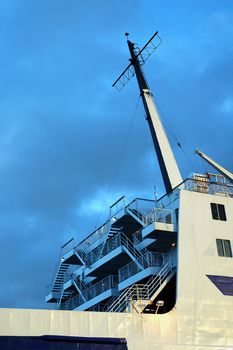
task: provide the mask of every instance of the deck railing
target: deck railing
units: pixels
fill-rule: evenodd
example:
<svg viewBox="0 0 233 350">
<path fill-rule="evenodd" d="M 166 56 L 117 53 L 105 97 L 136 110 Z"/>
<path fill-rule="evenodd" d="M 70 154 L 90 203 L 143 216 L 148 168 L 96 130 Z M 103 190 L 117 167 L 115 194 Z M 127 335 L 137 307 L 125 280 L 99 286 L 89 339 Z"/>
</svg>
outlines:
<svg viewBox="0 0 233 350">
<path fill-rule="evenodd" d="M 165 223 L 172 224 L 176 223 L 176 218 L 173 210 L 164 209 L 160 208 L 153 208 L 149 214 L 145 217 L 145 222 L 146 226 L 154 222 L 160 222 Z"/>
<path fill-rule="evenodd" d="M 170 255 L 169 254 L 161 253 L 153 252 L 155 253 L 149 252 L 145 254 L 140 258 L 139 257 L 139 262 L 143 267 L 145 269 L 151 267 L 161 267 L 166 264 L 170 257 Z M 119 282 L 122 282 L 127 279 L 142 271 L 137 264 L 133 261 L 123 267 L 118 271 L 119 277 Z"/>
<path fill-rule="evenodd" d="M 87 253 L 88 248 L 93 244 L 102 238 L 109 230 L 111 226 L 113 217 L 116 220 L 115 216 L 124 209 L 136 210 L 145 216 L 150 212 L 155 205 L 156 201 L 152 200 L 137 198 L 131 202 L 124 196 L 115 203 L 110 207 L 110 218 L 101 226 L 97 229 L 81 242 L 75 245 L 73 239 L 67 242 L 62 248 L 62 252 L 61 257 L 66 253 L 74 248 Z"/>
<path fill-rule="evenodd" d="M 213 194 L 228 195 L 233 196 L 233 185 L 227 183 L 210 181 L 202 181 L 195 179 L 187 179 L 184 183 L 184 189 L 187 190 L 191 191 L 204 193 L 209 194 Z"/>
<path fill-rule="evenodd" d="M 210 174 L 205 176 L 196 174 L 193 174 L 193 178 L 187 178 L 169 193 L 166 194 L 159 199 L 156 206 L 160 208 L 177 207 L 179 206 L 174 204 L 179 198 L 179 194 L 180 190 L 184 189 L 185 190 L 208 194 L 223 195 L 233 197 L 233 184 L 227 181 L 223 176 L 215 174 Z"/>
<path fill-rule="evenodd" d="M 88 253 L 87 258 L 87 265 L 90 266 L 95 262 L 115 249 L 121 245 L 121 233 L 118 233 L 107 240 L 105 244 L 103 243 L 101 244 L 92 251 Z M 100 255 L 101 252 L 101 257 Z"/>
<path fill-rule="evenodd" d="M 83 296 L 79 295 L 74 296 L 74 297 L 62 304 L 61 305 L 61 309 L 67 309 L 71 310 L 76 308 L 84 303 L 83 298 L 83 297 L 88 301 L 105 292 L 111 289 L 113 290 L 117 289 L 118 283 L 118 276 L 113 275 L 109 275 L 100 281 L 95 284 L 91 285 L 85 290 L 82 292 Z"/>
<path fill-rule="evenodd" d="M 63 256 L 68 252 L 74 248 L 74 238 L 71 238 L 69 241 L 64 244 L 61 248 L 61 256 Z"/>
<path fill-rule="evenodd" d="M 173 270 L 177 263 L 173 264 L 174 257 L 170 257 L 166 264 L 160 269 L 157 275 L 151 277 L 146 284 L 135 284 L 125 290 L 120 294 L 118 298 L 115 299 L 109 307 L 107 311 L 112 312 L 119 312 L 126 311 L 129 307 L 132 300 L 149 300 L 162 284 L 170 276 L 172 276 Z"/>
</svg>

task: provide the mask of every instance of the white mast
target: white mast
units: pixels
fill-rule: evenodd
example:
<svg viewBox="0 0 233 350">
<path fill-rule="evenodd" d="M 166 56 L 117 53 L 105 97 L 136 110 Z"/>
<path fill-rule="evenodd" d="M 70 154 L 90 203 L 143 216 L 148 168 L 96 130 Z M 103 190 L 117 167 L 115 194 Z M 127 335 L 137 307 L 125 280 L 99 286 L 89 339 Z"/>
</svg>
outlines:
<svg viewBox="0 0 233 350">
<path fill-rule="evenodd" d="M 183 181 L 169 142 L 165 131 L 156 109 L 154 99 L 144 76 L 141 66 L 145 60 L 145 54 L 147 59 L 158 45 L 156 46 L 151 42 L 158 33 L 157 31 L 139 52 L 135 44 L 128 40 L 127 41 L 131 57 L 129 66 L 126 69 L 115 82 L 113 85 L 114 87 L 119 81 L 124 86 L 133 74 L 132 67 L 133 65 L 137 79 L 146 115 L 152 137 L 164 183 L 167 192 L 169 192 Z M 126 33 L 127 37 L 130 34 Z"/>
</svg>

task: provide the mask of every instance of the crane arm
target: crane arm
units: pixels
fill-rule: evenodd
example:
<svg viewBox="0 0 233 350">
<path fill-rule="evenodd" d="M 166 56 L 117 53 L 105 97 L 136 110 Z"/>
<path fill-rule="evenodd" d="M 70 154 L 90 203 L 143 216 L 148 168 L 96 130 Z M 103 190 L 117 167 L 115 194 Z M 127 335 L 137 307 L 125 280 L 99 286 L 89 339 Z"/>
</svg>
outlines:
<svg viewBox="0 0 233 350">
<path fill-rule="evenodd" d="M 212 159 L 199 150 L 195 150 L 196 155 L 197 154 L 203 159 L 207 162 L 213 167 L 220 173 L 225 177 L 232 182 L 233 182 L 233 173 L 232 173 L 224 168 Z"/>
</svg>

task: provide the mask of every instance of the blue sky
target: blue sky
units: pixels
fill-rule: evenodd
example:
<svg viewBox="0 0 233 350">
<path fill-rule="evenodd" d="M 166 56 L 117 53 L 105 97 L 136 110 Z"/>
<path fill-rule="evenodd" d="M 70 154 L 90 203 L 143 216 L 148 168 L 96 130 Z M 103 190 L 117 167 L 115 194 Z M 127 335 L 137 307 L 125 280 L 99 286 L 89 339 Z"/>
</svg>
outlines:
<svg viewBox="0 0 233 350">
<path fill-rule="evenodd" d="M 175 0 L 126 0 L 122 1 L 102 0 L 97 1 L 61 0 L 0 0 L 0 185 L 1 189 L 0 206 L 1 213 L 0 232 L 1 256 L 0 270 L 2 281 L 0 289 L 0 307 L 46 308 L 51 306 L 44 304 L 44 296 L 59 254 L 60 246 L 73 236 L 78 240 L 90 232 L 105 219 L 106 208 L 121 195 L 153 197 L 154 185 L 161 196 L 164 191 L 148 128 L 144 116 L 135 79 L 131 80 L 120 93 L 110 86 L 128 63 L 129 56 L 124 33 L 129 31 L 131 40 L 142 46 L 157 29 L 164 42 L 143 67 L 156 100 L 184 179 L 193 171 L 211 170 L 192 153 L 198 147 L 227 168 L 233 170 L 232 146 L 233 130 L 233 3 L 229 0 Z M 177 146 L 177 141 L 181 143 L 183 151 Z"/>
</svg>

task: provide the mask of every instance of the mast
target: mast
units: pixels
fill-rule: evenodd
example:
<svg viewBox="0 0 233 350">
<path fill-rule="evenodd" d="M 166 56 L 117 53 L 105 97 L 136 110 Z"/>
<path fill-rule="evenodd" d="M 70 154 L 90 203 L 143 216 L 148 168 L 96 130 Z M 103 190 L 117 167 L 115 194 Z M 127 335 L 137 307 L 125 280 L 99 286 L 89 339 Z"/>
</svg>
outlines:
<svg viewBox="0 0 233 350">
<path fill-rule="evenodd" d="M 136 76 L 141 96 L 146 114 L 146 118 L 148 122 L 153 142 L 157 156 L 163 180 L 167 192 L 169 192 L 183 181 L 177 164 L 170 145 L 165 131 L 156 109 L 154 100 L 142 70 L 141 66 L 157 47 L 151 42 L 159 32 L 156 32 L 142 49 L 138 52 L 137 46 L 135 44 L 128 40 L 128 33 L 126 33 L 128 45 L 131 57 L 129 66 L 125 70 L 115 82 L 113 85 L 114 87 L 119 81 L 123 87 L 133 75 L 132 66 L 133 66 Z"/>
<path fill-rule="evenodd" d="M 233 173 L 232 173 L 224 168 L 208 156 L 199 150 L 195 150 L 196 155 L 197 154 L 208 163 L 217 170 L 221 174 L 225 177 L 232 182 L 233 182 Z"/>
</svg>

